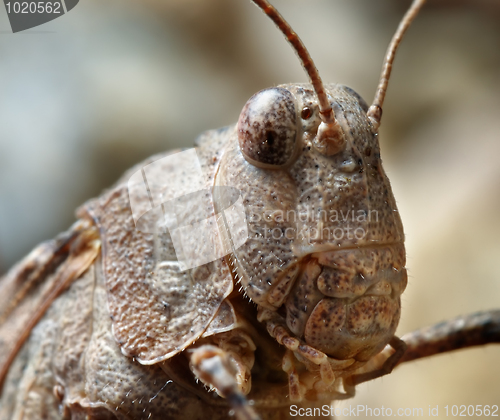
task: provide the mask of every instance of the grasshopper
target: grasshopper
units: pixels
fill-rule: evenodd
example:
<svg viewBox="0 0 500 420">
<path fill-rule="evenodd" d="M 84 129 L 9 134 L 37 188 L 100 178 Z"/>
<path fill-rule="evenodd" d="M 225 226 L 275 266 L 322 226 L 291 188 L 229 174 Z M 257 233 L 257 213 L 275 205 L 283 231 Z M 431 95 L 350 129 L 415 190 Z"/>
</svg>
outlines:
<svg viewBox="0 0 500 420">
<path fill-rule="evenodd" d="M 288 85 L 263 91 L 248 100 L 236 128 L 210 132 L 198 139 L 209 184 L 238 186 L 245 201 L 255 203 L 263 196 L 278 203 L 265 209 L 270 220 L 251 220 L 250 231 L 265 245 L 240 251 L 232 244 L 230 253 L 186 274 L 173 263 L 170 237 L 158 228 L 151 237 L 131 231 L 146 211 L 135 218 L 129 181 L 142 170 L 133 169 L 115 189 L 79 210 L 80 221 L 56 240 L 38 248 L 5 278 L 3 325 L 7 332 L 25 327 L 12 347 L 5 339 L 4 371 L 14 363 L 5 386 L 32 383 L 30 390 L 43 396 L 49 383 L 53 401 L 35 402 L 30 395 L 22 396 L 15 413 L 42 413 L 55 417 L 54 405 L 61 405 L 62 415 L 112 416 L 113 408 L 119 417 L 143 415 L 131 413 L 135 407 L 146 416 L 154 416 L 169 408 L 171 417 L 188 418 L 210 412 L 212 418 L 225 418 L 229 405 L 240 418 L 257 418 L 256 411 L 270 419 L 290 402 L 305 405 L 353 396 L 355 385 L 390 372 L 398 362 L 439 352 L 439 345 L 426 338 L 422 343 L 415 334 L 406 339 L 411 351 L 405 353 L 406 345 L 393 335 L 399 318 L 399 296 L 406 284 L 401 226 L 390 188 L 380 166 L 376 136 L 394 53 L 403 33 L 423 2 L 415 2 L 392 42 L 374 104 L 369 109 L 351 89 L 329 85 L 324 87 L 304 46 L 268 2 L 255 1 L 276 21 L 294 45 L 315 86 Z M 359 136 L 371 139 L 362 147 L 367 164 L 354 158 L 352 151 L 337 162 L 345 173 L 364 174 L 341 177 L 339 192 L 348 191 L 354 177 L 372 176 L 383 186 L 379 211 L 385 215 L 383 224 L 364 225 L 368 211 L 362 208 L 361 221 L 344 241 L 300 236 L 295 228 L 277 219 L 295 198 L 286 196 L 294 187 L 280 171 L 292 171 L 296 162 L 308 169 L 312 159 L 302 157 L 313 149 L 317 168 L 348 150 Z M 457 334 L 470 339 L 452 342 L 453 324 L 445 324 L 443 337 L 433 333 L 432 339 L 444 340 L 450 349 L 494 341 L 495 337 L 471 337 L 470 331 L 487 331 L 497 311 L 470 318 L 466 329 L 461 326 Z M 353 305 L 349 322 L 355 325 L 344 338 L 333 334 L 347 327 L 343 308 L 324 296 L 351 300 L 342 305 Z M 81 318 L 58 321 L 58 314 L 80 303 Z M 91 374 L 104 375 L 100 359 L 109 360 L 107 371 L 127 377 L 90 380 Z M 60 346 L 23 346 L 31 332 L 30 344 L 49 336 Z M 92 317 L 94 335 L 83 343 L 76 340 L 89 326 Z M 48 353 L 62 350 L 60 362 L 46 367 Z M 376 251 L 365 244 L 358 228 L 372 229 L 370 240 Z M 273 260 L 267 271 L 259 269 L 262 250 Z M 208 204 L 216 212 L 226 208 L 214 197 Z M 211 394 L 191 380 L 193 376 L 216 392 Z M 331 199 L 318 193 L 311 187 L 312 199 Z M 24 376 L 22 367 L 26 360 L 34 360 L 27 371 Z M 217 151 L 229 143 L 231 147 L 219 157 Z M 37 308 L 27 317 L 22 315 L 30 306 Z M 85 344 L 91 353 L 74 351 Z M 275 228 L 281 229 L 282 236 L 273 237 Z M 134 387 L 134 377 L 146 385 Z M 291 177 L 299 184 L 300 170 Z M 210 171 L 209 164 L 224 169 Z M 298 143 L 296 139 L 303 135 L 309 138 Z M 196 240 L 189 244 L 193 250 L 198 246 Z M 147 203 L 146 194 L 137 205 Z M 259 305 L 256 310 L 245 298 Z M 298 202 L 309 201 L 307 193 Z M 129 189 L 121 188 L 128 178 Z M 167 164 L 161 171 L 173 171 Z M 141 166 L 154 164 L 154 158 Z M 280 395 L 287 383 L 287 394 Z M 368 299 L 360 298 L 368 290 Z"/>
</svg>

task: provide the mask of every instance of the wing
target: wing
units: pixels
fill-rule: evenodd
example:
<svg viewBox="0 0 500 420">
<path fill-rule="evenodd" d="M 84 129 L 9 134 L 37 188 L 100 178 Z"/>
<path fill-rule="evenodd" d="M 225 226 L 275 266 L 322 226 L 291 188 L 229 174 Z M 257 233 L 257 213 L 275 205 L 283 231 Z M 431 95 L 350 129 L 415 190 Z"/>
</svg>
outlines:
<svg viewBox="0 0 500 420">
<path fill-rule="evenodd" d="M 166 203 L 180 194 L 192 192 L 194 183 L 197 189 L 210 188 L 214 183 L 214 179 L 223 149 L 234 130 L 205 132 L 201 147 L 195 150 L 202 176 L 201 181 L 189 166 L 191 162 L 182 162 L 183 152 L 176 154 L 157 155 L 130 170 L 111 191 L 100 198 L 85 205 L 79 212 L 89 214 L 99 228 L 102 242 L 104 273 L 108 295 L 108 302 L 114 335 L 124 354 L 135 358 L 143 364 L 154 364 L 169 358 L 183 350 L 202 335 L 233 288 L 232 276 L 223 258 L 186 269 L 177 258 L 178 251 L 161 216 Z M 214 206 L 209 196 L 199 203 L 205 214 L 215 216 Z M 187 207 L 183 213 L 177 213 L 177 221 L 188 222 L 194 210 Z M 190 247 L 195 247 L 204 240 L 196 237 L 196 232 L 191 232 Z"/>
</svg>

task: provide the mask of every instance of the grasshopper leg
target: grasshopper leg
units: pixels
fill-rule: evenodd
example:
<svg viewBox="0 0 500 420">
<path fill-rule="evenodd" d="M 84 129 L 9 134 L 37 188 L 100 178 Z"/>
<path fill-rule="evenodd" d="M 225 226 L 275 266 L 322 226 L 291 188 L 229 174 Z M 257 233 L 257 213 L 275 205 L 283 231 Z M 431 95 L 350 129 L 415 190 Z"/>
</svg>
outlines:
<svg viewBox="0 0 500 420">
<path fill-rule="evenodd" d="M 413 360 L 459 349 L 482 345 L 493 343 L 500 343 L 500 310 L 483 311 L 457 317 L 451 320 L 447 321 L 406 334 L 402 338 L 406 343 L 409 348 L 399 363 L 407 362 Z"/>
<path fill-rule="evenodd" d="M 389 345 L 394 351 L 389 357 L 385 359 L 380 367 L 366 372 L 352 375 L 344 379 L 344 382 L 346 389 L 353 387 L 357 385 L 380 377 L 391 373 L 394 368 L 404 356 L 407 346 L 405 342 L 394 335 L 389 343 Z"/>
<path fill-rule="evenodd" d="M 408 348 L 401 358 L 397 361 L 396 366 L 400 364 L 418 359 L 461 349 L 495 343 L 500 343 L 500 309 L 484 311 L 459 316 L 453 319 L 430 326 L 405 334 L 402 338 Z M 374 366 L 391 357 L 395 352 L 394 348 L 388 346 L 370 361 L 370 366 Z"/>
<path fill-rule="evenodd" d="M 288 374 L 289 378 L 290 399 L 297 402 L 302 400 L 305 393 L 313 387 L 319 397 L 335 394 L 337 399 L 349 398 L 352 394 L 346 395 L 335 392 L 334 385 L 339 373 L 348 368 L 355 363 L 355 359 L 340 360 L 334 359 L 322 352 L 304 343 L 300 340 L 291 336 L 281 319 L 275 314 L 269 311 L 263 311 L 261 319 L 266 321 L 267 329 L 270 335 L 277 340 L 278 343 L 286 347 L 287 351 L 284 357 L 282 366 L 284 371 Z M 290 359 L 293 352 L 295 359 L 307 366 L 309 371 L 316 371 L 322 380 L 318 383 L 310 384 L 305 390 L 300 386 L 297 372 L 294 361 Z"/>
<path fill-rule="evenodd" d="M 453 319 L 430 326 L 405 334 L 401 339 L 407 344 L 407 350 L 397 364 L 399 364 L 438 354 L 466 348 L 494 343 L 500 343 L 500 309 L 495 310 L 483 311 L 459 316 Z M 386 359 L 392 355 L 395 350 L 388 346 L 384 350 L 375 357 L 374 361 L 378 361 Z"/>
<path fill-rule="evenodd" d="M 190 351 L 190 367 L 197 378 L 201 380 L 204 384 L 213 388 L 219 395 L 228 400 L 239 420 L 259 420 L 260 418 L 250 404 L 242 390 L 243 385 L 238 378 L 238 370 L 233 361 L 229 353 L 214 345 L 207 344 L 196 348 Z"/>
</svg>

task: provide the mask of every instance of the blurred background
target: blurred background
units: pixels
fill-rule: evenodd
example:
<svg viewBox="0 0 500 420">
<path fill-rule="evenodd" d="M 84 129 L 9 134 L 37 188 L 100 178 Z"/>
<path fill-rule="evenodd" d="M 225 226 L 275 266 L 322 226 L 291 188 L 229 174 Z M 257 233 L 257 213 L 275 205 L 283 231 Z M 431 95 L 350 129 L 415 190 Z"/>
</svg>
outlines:
<svg viewBox="0 0 500 420">
<path fill-rule="evenodd" d="M 247 99 L 259 89 L 282 83 L 308 81 L 297 59 L 275 26 L 247 0 L 83 0 L 68 14 L 50 23 L 12 35 L 5 11 L 0 12 L 0 274 L 4 272 L 35 245 L 65 229 L 73 222 L 75 208 L 114 182 L 125 169 L 153 153 L 191 145 L 199 132 L 234 123 Z M 496 0 L 430 0 L 408 34 L 397 57 L 384 110 L 380 138 L 384 166 L 392 183 L 407 235 L 409 283 L 404 296 L 399 334 L 465 313 L 500 306 L 500 180 L 500 3 Z M 274 0 L 274 4 L 290 22 L 309 49 L 325 81 L 348 84 L 370 102 L 373 97 L 386 47 L 409 2 L 400 0 Z M 338 403 L 341 408 L 359 404 L 374 408 L 424 408 L 439 406 L 439 417 L 445 417 L 444 405 L 500 405 L 500 345 L 434 357 L 399 367 L 392 375 L 360 386 L 356 399 Z"/>
</svg>

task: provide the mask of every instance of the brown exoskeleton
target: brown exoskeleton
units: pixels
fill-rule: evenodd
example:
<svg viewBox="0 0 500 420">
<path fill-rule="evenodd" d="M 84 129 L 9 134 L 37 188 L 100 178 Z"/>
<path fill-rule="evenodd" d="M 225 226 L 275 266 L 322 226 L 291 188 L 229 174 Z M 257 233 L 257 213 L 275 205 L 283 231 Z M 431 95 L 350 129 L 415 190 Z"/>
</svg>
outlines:
<svg viewBox="0 0 500 420">
<path fill-rule="evenodd" d="M 291 400 L 307 406 L 351 395 L 355 384 L 389 371 L 402 355 L 405 346 L 393 336 L 399 317 L 399 296 L 406 284 L 402 228 L 388 181 L 381 167 L 376 136 L 382 102 L 379 98 L 370 110 L 351 89 L 330 84 L 323 93 L 318 76 L 312 76 L 316 91 L 311 86 L 287 85 L 257 93 L 246 105 L 236 127 L 210 132 L 200 137 L 198 155 L 205 178 L 203 187 L 226 186 L 238 188 L 247 210 L 249 239 L 222 259 L 185 271 L 178 269 L 168 232 L 138 230 L 130 202 L 130 177 L 164 156 L 156 156 L 129 172 L 111 191 L 80 209 L 81 221 L 56 241 L 40 247 L 4 280 L 1 331 L 7 368 L 16 356 L 5 383 L 1 409 L 6 417 L 48 417 L 88 415 L 95 417 L 142 418 L 166 416 L 170 418 L 226 418 L 229 404 L 193 381 L 193 375 L 228 400 L 240 417 L 256 417 L 247 399 L 264 418 L 287 415 Z M 166 166 L 161 171 L 173 178 L 175 170 L 189 187 L 191 174 Z M 27 335 L 9 343 L 7 332 L 23 325 Z M 209 196 L 208 215 L 223 212 L 225 207 Z M 376 356 L 389 342 L 397 348 L 396 357 Z M 28 342 L 22 349 L 23 341 L 37 323 Z M 380 92 L 385 92 L 385 74 Z M 150 203 L 146 194 L 140 203 Z M 53 302 L 70 283 L 70 288 Z"/>
</svg>

